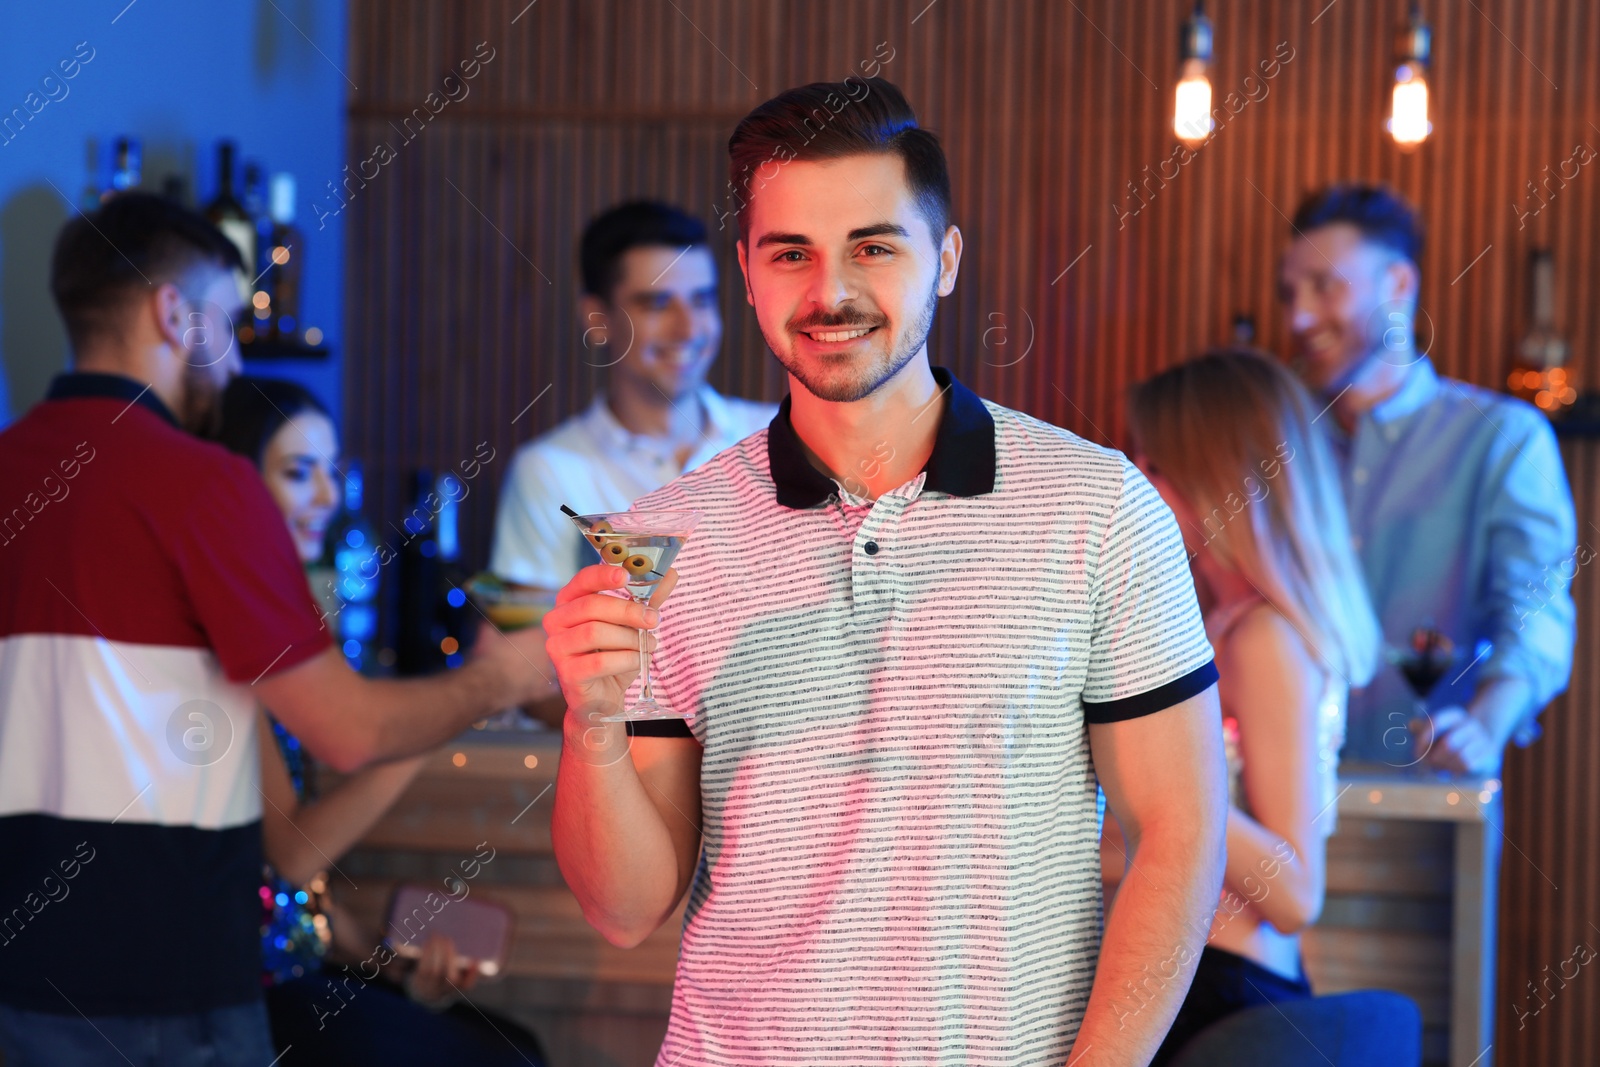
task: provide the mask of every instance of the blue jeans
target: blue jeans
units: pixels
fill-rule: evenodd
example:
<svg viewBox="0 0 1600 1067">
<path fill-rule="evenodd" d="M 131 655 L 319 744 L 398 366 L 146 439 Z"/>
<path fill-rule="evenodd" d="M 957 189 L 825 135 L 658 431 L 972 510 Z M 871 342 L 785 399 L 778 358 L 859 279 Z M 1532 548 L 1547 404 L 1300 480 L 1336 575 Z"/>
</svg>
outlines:
<svg viewBox="0 0 1600 1067">
<path fill-rule="evenodd" d="M 263 1002 L 255 1002 L 190 1014 L 88 1017 L 28 1011 L 0 1004 L 0 1046 L 4 1067 L 126 1067 L 130 1063 L 137 1067 L 268 1067 L 275 1057 Z"/>
</svg>

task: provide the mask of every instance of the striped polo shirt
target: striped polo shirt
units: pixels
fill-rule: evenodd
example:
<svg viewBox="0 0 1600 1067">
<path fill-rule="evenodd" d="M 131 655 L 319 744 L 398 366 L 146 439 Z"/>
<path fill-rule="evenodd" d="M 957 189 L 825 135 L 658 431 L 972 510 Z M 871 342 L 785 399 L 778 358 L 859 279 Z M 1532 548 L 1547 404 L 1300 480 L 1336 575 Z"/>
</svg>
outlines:
<svg viewBox="0 0 1600 1067">
<path fill-rule="evenodd" d="M 303 662 L 329 645 L 281 514 L 251 463 L 183 432 L 147 386 L 116 375 L 70 374 L 57 378 L 46 398 L 0 436 L 0 1004 L 68 1015 L 187 1013 L 246 1002 L 260 997 L 261 802 L 253 680 Z"/>
<path fill-rule="evenodd" d="M 657 632 L 656 697 L 690 719 L 702 752 L 703 855 L 690 892 L 669 1030 L 659 1065 L 927 1063 L 1003 1067 L 1062 1064 L 1080 1023 L 1096 968 L 1101 931 L 1099 839 L 1103 808 L 1085 726 L 1151 714 L 1202 692 L 1217 679 L 1177 525 L 1156 491 L 1123 456 L 1042 421 L 982 400 L 936 368 L 946 402 L 928 464 L 912 481 L 869 502 L 809 465 L 784 405 L 770 426 L 635 504 L 638 509 L 695 509 L 704 516 L 676 562 L 680 579 Z"/>
</svg>

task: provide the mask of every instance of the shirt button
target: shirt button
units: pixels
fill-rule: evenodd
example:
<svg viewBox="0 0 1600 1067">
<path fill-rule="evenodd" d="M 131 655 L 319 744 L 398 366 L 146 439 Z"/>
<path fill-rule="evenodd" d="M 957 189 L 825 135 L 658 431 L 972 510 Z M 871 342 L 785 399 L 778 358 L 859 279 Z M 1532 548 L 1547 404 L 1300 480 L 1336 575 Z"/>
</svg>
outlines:
<svg viewBox="0 0 1600 1067">
<path fill-rule="evenodd" d="M 1352 478 L 1356 485 L 1360 485 L 1365 484 L 1368 478 L 1368 473 L 1365 468 L 1356 468 L 1352 473 Z"/>
<path fill-rule="evenodd" d="M 876 555 L 879 551 L 879 546 L 877 542 L 873 541 L 869 541 L 865 543 L 864 548 L 865 552 L 869 555 Z"/>
</svg>

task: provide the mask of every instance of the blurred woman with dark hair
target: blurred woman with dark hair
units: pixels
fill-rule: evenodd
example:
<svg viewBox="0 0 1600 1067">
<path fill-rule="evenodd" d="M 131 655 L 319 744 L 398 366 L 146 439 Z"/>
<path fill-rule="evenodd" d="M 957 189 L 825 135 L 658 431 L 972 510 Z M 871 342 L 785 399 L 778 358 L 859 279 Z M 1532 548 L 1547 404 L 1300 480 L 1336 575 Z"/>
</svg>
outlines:
<svg viewBox="0 0 1600 1067">
<path fill-rule="evenodd" d="M 416 777 L 426 755 L 373 766 L 348 777 L 314 801 L 307 800 L 300 743 L 280 725 L 264 714 L 260 719 L 263 849 L 269 868 L 262 890 L 264 983 L 274 1043 L 280 1055 L 295 1049 L 285 1065 L 391 1066 L 406 1063 L 542 1064 L 543 1058 L 536 1037 L 500 1016 L 490 1023 L 475 1008 L 455 1003 L 459 992 L 472 988 L 477 978 L 476 964 L 459 965 L 450 939 L 434 933 L 423 943 L 421 956 L 397 984 L 382 973 L 359 987 L 373 993 L 335 1002 L 326 993 L 330 976 L 348 988 L 349 968 L 324 971 L 325 960 L 370 961 L 384 938 L 327 896 L 325 870 L 364 836 Z M 326 408 L 306 389 L 287 381 L 242 377 L 232 380 L 222 398 L 219 443 L 254 462 L 281 510 L 301 559 L 309 565 L 323 556 L 326 530 L 340 504 L 337 431 Z M 336 1013 L 320 1008 L 325 1003 L 345 1003 Z"/>
<path fill-rule="evenodd" d="M 1251 350 L 1217 350 L 1169 369 L 1136 387 L 1129 403 L 1135 460 L 1179 519 L 1218 671 L 1229 767 L 1230 802 L 1224 894 L 1190 991 L 1153 1063 L 1164 1063 L 1204 1026 L 1249 1005 L 1312 995 L 1301 962 L 1299 932 L 1316 921 L 1324 901 L 1326 837 L 1334 830 L 1337 768 L 1349 689 L 1369 682 L 1377 663 L 1379 631 L 1353 550 L 1334 461 L 1315 421 L 1312 399 L 1292 374 L 1271 357 Z M 1118 881 L 1114 828 L 1108 821 L 1107 881 Z"/>
</svg>

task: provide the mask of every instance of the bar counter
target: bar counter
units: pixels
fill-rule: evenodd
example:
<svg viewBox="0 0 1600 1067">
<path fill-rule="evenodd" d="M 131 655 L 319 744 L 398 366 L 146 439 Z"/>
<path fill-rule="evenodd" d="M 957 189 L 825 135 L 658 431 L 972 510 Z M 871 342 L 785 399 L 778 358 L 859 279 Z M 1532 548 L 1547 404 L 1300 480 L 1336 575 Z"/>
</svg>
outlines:
<svg viewBox="0 0 1600 1067">
<path fill-rule="evenodd" d="M 486 842 L 495 852 L 472 883 L 473 896 L 507 905 L 515 919 L 505 974 L 481 982 L 467 997 L 473 1003 L 517 1018 L 538 1034 L 553 1065 L 651 1065 L 667 1028 L 682 909 L 641 945 L 628 951 L 611 946 L 587 924 L 559 872 L 551 847 L 550 814 L 561 735 L 552 731 L 473 731 L 435 753 L 406 793 L 329 878 L 336 898 L 376 926 L 381 926 L 394 886 L 403 882 L 437 886 Z"/>
<path fill-rule="evenodd" d="M 561 738 L 553 731 L 473 731 L 435 753 L 407 792 L 330 878 L 337 898 L 378 925 L 396 883 L 439 883 L 486 844 L 495 851 L 473 883 L 472 893 L 508 906 L 516 917 L 505 975 L 481 982 L 469 999 L 516 1017 L 538 1033 L 554 1064 L 644 1066 L 654 1062 L 670 1007 L 682 910 L 635 950 L 613 948 L 588 926 L 558 870 L 550 845 L 550 811 Z M 1340 779 L 1339 828 L 1330 840 L 1327 899 L 1321 920 L 1303 939 L 1307 969 L 1318 992 L 1387 987 L 1410 995 L 1423 1011 L 1425 1064 L 1489 1067 L 1493 1026 L 1495 878 L 1499 844 L 1500 792 L 1495 782 L 1446 783 L 1353 775 Z"/>
</svg>

